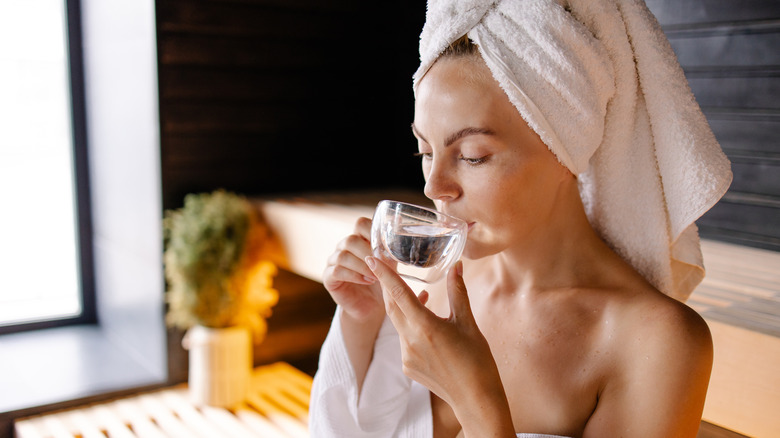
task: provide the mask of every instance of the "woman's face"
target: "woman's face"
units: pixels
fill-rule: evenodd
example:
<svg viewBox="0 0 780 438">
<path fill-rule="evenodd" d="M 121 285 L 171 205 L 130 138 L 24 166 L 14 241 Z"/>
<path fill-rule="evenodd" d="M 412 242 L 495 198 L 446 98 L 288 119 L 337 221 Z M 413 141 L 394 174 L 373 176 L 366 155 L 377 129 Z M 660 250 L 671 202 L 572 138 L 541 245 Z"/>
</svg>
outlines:
<svg viewBox="0 0 780 438">
<path fill-rule="evenodd" d="M 522 241 L 549 222 L 564 182 L 572 183 L 574 177 L 554 156 L 533 130 L 529 128 L 481 60 L 468 58 L 444 58 L 435 63 L 418 85 L 413 130 L 418 142 L 426 184 L 424 192 L 441 211 L 463 219 L 469 224 L 468 242 L 464 251 L 465 258 L 474 259 L 498 253 Z"/>
</svg>

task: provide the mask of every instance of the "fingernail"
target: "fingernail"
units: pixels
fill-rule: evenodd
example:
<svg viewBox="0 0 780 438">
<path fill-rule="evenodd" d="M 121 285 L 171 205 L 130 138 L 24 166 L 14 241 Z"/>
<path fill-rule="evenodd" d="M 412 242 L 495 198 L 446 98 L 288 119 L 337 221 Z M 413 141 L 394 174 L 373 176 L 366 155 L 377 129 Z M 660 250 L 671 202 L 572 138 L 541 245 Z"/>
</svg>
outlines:
<svg viewBox="0 0 780 438">
<path fill-rule="evenodd" d="M 367 276 L 363 276 L 364 280 L 369 283 L 372 284 L 376 282 L 376 279 L 372 277 Z"/>
<path fill-rule="evenodd" d="M 376 266 L 376 261 L 373 257 L 369 256 L 368 255 L 365 259 L 365 261 L 369 268 L 373 271 Z"/>
<path fill-rule="evenodd" d="M 462 261 L 459 260 L 456 264 L 456 273 L 460 276 L 462 276 L 463 272 L 463 266 Z"/>
</svg>

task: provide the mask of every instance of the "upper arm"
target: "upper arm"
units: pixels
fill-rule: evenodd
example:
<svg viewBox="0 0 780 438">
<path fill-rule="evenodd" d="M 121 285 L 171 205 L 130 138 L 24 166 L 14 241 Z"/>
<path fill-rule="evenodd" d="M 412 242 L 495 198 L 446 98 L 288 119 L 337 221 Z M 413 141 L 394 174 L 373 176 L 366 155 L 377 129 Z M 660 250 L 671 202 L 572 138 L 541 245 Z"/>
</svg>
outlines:
<svg viewBox="0 0 780 438">
<path fill-rule="evenodd" d="M 620 335 L 624 345 L 620 345 L 614 371 L 604 386 L 594 412 L 586 425 L 583 437 L 696 437 L 700 422 L 712 364 L 712 342 L 709 330 L 703 319 L 686 306 L 673 306 L 660 314 L 632 324 L 630 332 Z"/>
</svg>

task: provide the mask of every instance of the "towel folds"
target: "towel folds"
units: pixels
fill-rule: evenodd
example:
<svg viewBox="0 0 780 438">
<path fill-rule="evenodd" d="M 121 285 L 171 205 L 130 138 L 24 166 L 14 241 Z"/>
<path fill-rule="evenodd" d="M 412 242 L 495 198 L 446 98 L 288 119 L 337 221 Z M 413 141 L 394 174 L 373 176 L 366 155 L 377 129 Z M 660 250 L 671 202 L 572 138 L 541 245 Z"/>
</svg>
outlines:
<svg viewBox="0 0 780 438">
<path fill-rule="evenodd" d="M 676 58 L 657 21 L 642 0 L 430 0 L 420 43 L 421 64 L 414 76 L 414 89 L 446 47 L 460 37 L 467 34 L 477 45 L 490 71 L 529 126 L 536 132 L 564 166 L 577 175 L 581 196 L 590 222 L 608 244 L 659 290 L 683 302 L 705 275 L 695 221 L 721 198 L 731 182 L 730 166 L 692 94 Z"/>
</svg>

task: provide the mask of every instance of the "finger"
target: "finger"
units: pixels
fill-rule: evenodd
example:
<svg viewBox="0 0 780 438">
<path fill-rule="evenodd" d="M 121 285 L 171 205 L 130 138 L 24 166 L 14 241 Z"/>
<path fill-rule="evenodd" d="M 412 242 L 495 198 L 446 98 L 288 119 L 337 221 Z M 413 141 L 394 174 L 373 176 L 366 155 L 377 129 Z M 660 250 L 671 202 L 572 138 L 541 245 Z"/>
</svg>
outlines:
<svg viewBox="0 0 780 438">
<path fill-rule="evenodd" d="M 473 320 L 473 315 L 470 307 L 470 303 L 467 290 L 462 275 L 463 270 L 462 261 L 458 261 L 454 267 L 449 270 L 447 277 L 447 286 L 448 296 L 451 312 L 451 317 L 455 319 L 462 319 Z"/>
<path fill-rule="evenodd" d="M 356 222 L 355 226 L 354 233 L 363 237 L 366 241 L 370 241 L 372 222 L 371 218 L 364 217 L 360 217 Z"/>
<path fill-rule="evenodd" d="M 327 261 L 328 266 L 341 267 L 353 272 L 365 278 L 371 284 L 377 280 L 373 273 L 368 267 L 363 259 L 352 252 L 345 250 L 340 250 L 333 253 Z"/>
<path fill-rule="evenodd" d="M 382 289 L 385 296 L 386 305 L 390 302 L 394 303 L 407 319 L 419 317 L 426 310 L 412 290 L 408 286 L 397 273 L 380 260 L 374 257 L 367 257 L 366 262 L 368 266 L 382 285 Z"/>
<path fill-rule="evenodd" d="M 352 252 L 362 259 L 371 254 L 371 247 L 370 242 L 358 234 L 351 234 L 339 242 L 337 246 L 337 250 L 346 250 Z"/>
<path fill-rule="evenodd" d="M 377 280 L 366 276 L 339 265 L 332 266 L 327 266 L 323 275 L 325 288 L 332 291 L 332 290 L 345 283 L 349 283 L 365 285 L 370 285 L 375 284 Z"/>
</svg>

